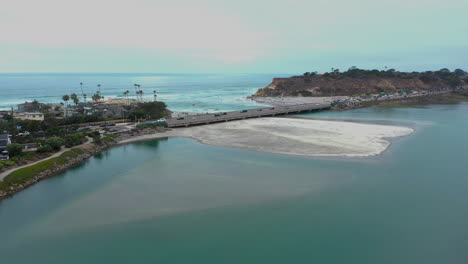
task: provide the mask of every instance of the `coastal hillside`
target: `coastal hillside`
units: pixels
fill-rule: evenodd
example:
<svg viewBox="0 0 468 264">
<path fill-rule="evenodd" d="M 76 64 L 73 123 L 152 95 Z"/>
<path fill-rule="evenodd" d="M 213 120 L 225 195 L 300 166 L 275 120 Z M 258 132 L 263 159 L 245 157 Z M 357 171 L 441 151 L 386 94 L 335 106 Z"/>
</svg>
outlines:
<svg viewBox="0 0 468 264">
<path fill-rule="evenodd" d="M 438 71 L 414 72 L 401 72 L 391 69 L 386 71 L 372 70 L 364 70 L 353 67 L 344 72 L 336 70 L 322 74 L 318 74 L 315 72 L 307 72 L 300 76 L 295 76 L 288 78 L 274 78 L 272 82 L 267 86 L 258 90 L 253 96 L 264 97 L 289 96 L 348 96 L 383 93 L 394 93 L 402 90 L 409 91 L 416 91 L 431 90 L 443 88 L 453 88 L 463 85 L 468 85 L 468 78 L 465 71 L 458 69 L 452 72 L 447 69 L 442 69 Z"/>
</svg>

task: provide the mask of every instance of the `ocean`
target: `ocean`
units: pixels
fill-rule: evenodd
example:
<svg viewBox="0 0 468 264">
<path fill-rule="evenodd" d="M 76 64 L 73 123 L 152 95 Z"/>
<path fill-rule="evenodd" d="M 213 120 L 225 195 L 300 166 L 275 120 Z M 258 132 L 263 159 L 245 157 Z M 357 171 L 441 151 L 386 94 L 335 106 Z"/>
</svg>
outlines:
<svg viewBox="0 0 468 264">
<path fill-rule="evenodd" d="M 411 126 L 416 130 L 411 136 L 392 139 L 392 145 L 381 155 L 363 158 L 310 158 L 257 152 L 205 145 L 192 139 L 173 138 L 134 143 L 112 148 L 57 176 L 41 182 L 0 203 L 0 257 L 6 263 L 204 263 L 285 263 L 414 264 L 467 263 L 468 257 L 468 178 L 466 160 L 468 156 L 468 103 L 450 105 L 435 105 L 422 108 L 368 108 L 339 112 L 328 111 L 302 114 L 303 118 L 340 120 Z M 266 86 L 271 77 L 237 77 L 240 83 L 223 84 L 219 75 L 204 85 L 202 80 L 190 92 L 191 96 L 201 89 L 200 93 L 216 95 L 204 87 L 224 87 L 230 98 L 240 98 L 244 92 L 235 92 L 233 86 L 248 93 L 257 88 Z M 228 107 L 247 107 L 240 99 Z M 215 99 L 203 109 L 218 109 Z M 185 103 L 173 101 L 183 110 Z"/>
<path fill-rule="evenodd" d="M 165 101 L 171 110 L 181 112 L 207 112 L 239 110 L 248 107 L 255 107 L 259 105 L 251 100 L 246 100 L 247 96 L 251 95 L 258 89 L 267 86 L 271 81 L 273 77 L 280 77 L 291 76 L 287 74 L 162 74 L 94 74 L 72 73 L 0 73 L 0 110 L 8 110 L 20 103 L 35 100 L 47 103 L 60 103 L 63 95 L 75 93 L 81 97 L 82 91 L 79 83 L 83 83 L 83 90 L 89 101 L 92 95 L 100 89 L 102 94 L 106 98 L 124 98 L 123 93 L 128 90 L 130 98 L 135 98 L 135 91 L 134 84 L 139 84 L 144 92 L 143 96 L 145 100 L 154 100 L 154 90 L 157 95 L 157 100 Z M 100 88 L 96 86 L 100 84 Z"/>
</svg>

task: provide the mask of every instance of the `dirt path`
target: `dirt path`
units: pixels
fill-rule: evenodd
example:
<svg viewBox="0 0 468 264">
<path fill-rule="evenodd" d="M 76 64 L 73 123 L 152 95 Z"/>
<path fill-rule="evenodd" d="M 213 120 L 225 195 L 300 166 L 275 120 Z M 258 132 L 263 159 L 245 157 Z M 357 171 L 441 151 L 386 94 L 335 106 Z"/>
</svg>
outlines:
<svg viewBox="0 0 468 264">
<path fill-rule="evenodd" d="M 48 160 L 59 156 L 65 152 L 70 150 L 72 148 L 67 148 L 63 147 L 60 151 L 48 157 L 22 166 L 13 168 L 4 172 L 0 173 L 0 180 L 3 180 L 6 176 L 15 171 L 19 169 L 20 169 L 34 165 L 40 162 Z M 77 147 L 82 147 L 91 143 L 92 141 L 91 137 L 90 139 L 89 137 L 88 140 L 84 143 L 78 146 L 74 146 Z"/>
</svg>

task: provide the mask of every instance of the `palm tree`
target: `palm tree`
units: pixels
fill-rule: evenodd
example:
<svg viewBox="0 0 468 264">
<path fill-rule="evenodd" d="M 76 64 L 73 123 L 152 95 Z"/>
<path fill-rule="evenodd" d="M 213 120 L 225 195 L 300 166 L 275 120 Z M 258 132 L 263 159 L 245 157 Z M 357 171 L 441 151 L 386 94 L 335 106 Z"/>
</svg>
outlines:
<svg viewBox="0 0 468 264">
<path fill-rule="evenodd" d="M 72 99 L 75 105 L 78 105 L 79 101 L 79 100 L 78 96 L 74 93 L 72 94 L 71 94 L 70 98 Z"/>
<path fill-rule="evenodd" d="M 153 97 L 153 101 L 156 102 L 157 97 L 156 90 L 153 90 L 153 95 L 154 93 Z"/>
<path fill-rule="evenodd" d="M 126 98 L 127 104 L 129 104 L 128 95 L 130 92 L 127 90 L 123 93 Z"/>
<path fill-rule="evenodd" d="M 139 90 L 140 100 L 142 103 L 143 101 L 143 93 L 145 93 L 141 90 Z M 139 85 L 138 87 L 140 87 Z"/>
<path fill-rule="evenodd" d="M 84 98 L 84 92 L 82 86 L 83 86 L 83 82 L 80 82 L 81 91 Z"/>
<path fill-rule="evenodd" d="M 138 84 L 134 84 L 134 86 L 133 84 L 134 88 L 137 100 L 138 100 L 138 93 L 137 88 Z"/>
<path fill-rule="evenodd" d="M 68 101 L 70 100 L 70 96 L 68 95 L 63 95 L 62 99 L 65 103 L 65 118 L 67 115 Z"/>
<path fill-rule="evenodd" d="M 100 94 L 101 90 L 101 88 L 100 90 L 101 84 L 97 84 L 97 87 Z"/>
<path fill-rule="evenodd" d="M 86 104 L 86 102 L 87 94 L 83 94 L 84 103 Z"/>
<path fill-rule="evenodd" d="M 93 100 L 97 103 L 101 98 L 100 94 L 99 93 L 98 91 L 97 93 L 96 93 L 92 96 L 92 100 Z"/>
</svg>

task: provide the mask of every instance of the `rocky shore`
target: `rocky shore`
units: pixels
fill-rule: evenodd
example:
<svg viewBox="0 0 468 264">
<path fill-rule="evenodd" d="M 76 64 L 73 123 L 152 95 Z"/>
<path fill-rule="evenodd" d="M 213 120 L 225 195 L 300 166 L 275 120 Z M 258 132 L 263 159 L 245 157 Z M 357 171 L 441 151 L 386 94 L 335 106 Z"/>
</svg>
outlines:
<svg viewBox="0 0 468 264">
<path fill-rule="evenodd" d="M 89 144 L 77 147 L 81 152 L 72 158 L 68 158 L 64 164 L 59 164 L 55 163 L 51 168 L 42 171 L 32 177 L 23 183 L 10 186 L 8 190 L 0 190 L 0 201 L 17 193 L 41 181 L 54 176 L 74 166 L 113 146 L 120 144 L 123 142 L 127 142 L 134 137 L 141 137 L 147 135 L 166 132 L 171 129 L 160 127 L 154 128 L 135 129 L 117 134 L 115 134 L 115 139 L 111 141 L 103 142 L 100 144 Z"/>
</svg>

